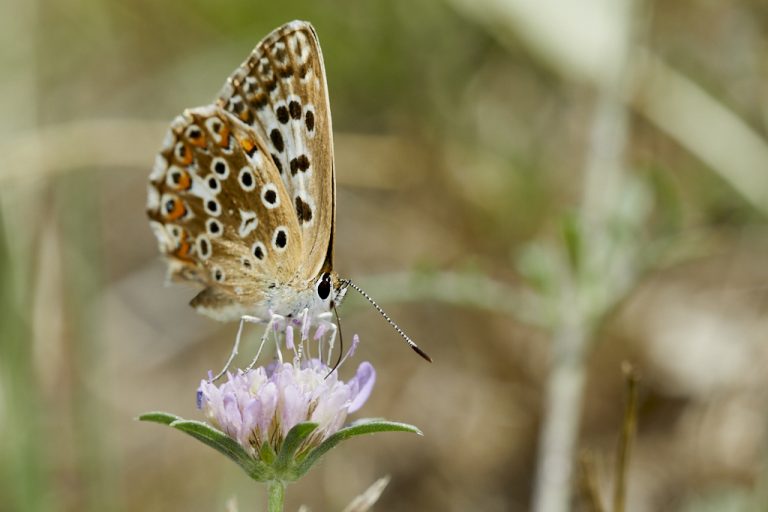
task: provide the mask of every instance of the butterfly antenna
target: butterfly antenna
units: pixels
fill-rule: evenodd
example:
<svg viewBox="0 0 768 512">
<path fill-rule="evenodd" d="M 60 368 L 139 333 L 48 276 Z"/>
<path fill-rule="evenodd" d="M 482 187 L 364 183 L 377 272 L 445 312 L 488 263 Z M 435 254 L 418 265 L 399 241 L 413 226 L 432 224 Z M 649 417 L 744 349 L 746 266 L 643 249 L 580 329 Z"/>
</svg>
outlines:
<svg viewBox="0 0 768 512">
<path fill-rule="evenodd" d="M 382 316 L 397 332 L 416 353 L 429 362 L 432 362 L 431 357 L 425 352 L 407 335 L 403 331 L 384 311 L 367 293 L 350 280 L 342 280 L 345 284 L 351 287 L 363 296 Z"/>
</svg>

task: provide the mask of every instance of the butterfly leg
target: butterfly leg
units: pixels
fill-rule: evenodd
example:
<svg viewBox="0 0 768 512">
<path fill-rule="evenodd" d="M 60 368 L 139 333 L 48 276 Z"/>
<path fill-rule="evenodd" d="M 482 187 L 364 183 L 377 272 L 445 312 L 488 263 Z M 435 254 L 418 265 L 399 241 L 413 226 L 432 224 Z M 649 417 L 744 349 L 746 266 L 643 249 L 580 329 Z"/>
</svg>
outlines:
<svg viewBox="0 0 768 512">
<path fill-rule="evenodd" d="M 318 343 L 318 360 L 323 361 L 322 338 L 326 331 L 329 327 L 329 319 L 331 318 L 331 314 L 328 312 L 324 313 L 316 314 L 315 318 L 318 322 L 318 326 L 316 329 L 314 338 Z M 307 328 L 307 338 L 309 333 Z"/>
<path fill-rule="evenodd" d="M 247 366 L 246 371 L 250 371 L 256 364 L 259 358 L 263 348 L 268 338 L 270 331 L 277 328 L 277 322 L 285 322 L 285 317 L 273 313 L 262 336 L 259 347 L 256 354 L 249 365 Z M 282 364 L 282 355 L 277 342 L 277 336 L 275 336 L 276 340 L 276 345 L 278 357 Z"/>
<path fill-rule="evenodd" d="M 257 317 L 247 315 L 241 316 L 241 319 L 235 341 L 230 355 L 222 369 L 210 382 L 215 382 L 225 374 L 231 365 L 235 357 L 238 353 L 241 338 L 244 325 L 246 322 L 251 323 L 262 323 L 261 319 Z"/>
<path fill-rule="evenodd" d="M 338 331 L 338 327 L 333 323 L 329 321 L 328 326 L 331 331 L 331 335 L 329 341 L 329 347 L 326 365 L 330 365 L 331 357 L 334 349 L 335 341 Z"/>
</svg>

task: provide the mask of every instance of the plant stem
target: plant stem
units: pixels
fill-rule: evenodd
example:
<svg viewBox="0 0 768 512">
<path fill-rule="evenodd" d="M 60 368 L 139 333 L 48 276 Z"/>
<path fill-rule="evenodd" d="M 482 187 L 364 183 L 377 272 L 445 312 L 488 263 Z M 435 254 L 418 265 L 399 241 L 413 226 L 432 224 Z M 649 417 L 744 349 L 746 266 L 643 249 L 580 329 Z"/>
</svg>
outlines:
<svg viewBox="0 0 768 512">
<path fill-rule="evenodd" d="M 285 488 L 285 483 L 277 480 L 268 482 L 268 512 L 283 512 L 284 508 Z"/>
<path fill-rule="evenodd" d="M 569 511 L 572 471 L 572 460 L 575 449 L 580 421 L 586 372 L 583 361 L 590 336 L 588 330 L 582 326 L 571 324 L 560 328 L 560 332 L 556 333 L 553 340 L 553 346 L 556 352 L 548 380 L 542 429 L 539 445 L 539 457 L 532 510 L 539 512 L 565 512 Z"/>
</svg>

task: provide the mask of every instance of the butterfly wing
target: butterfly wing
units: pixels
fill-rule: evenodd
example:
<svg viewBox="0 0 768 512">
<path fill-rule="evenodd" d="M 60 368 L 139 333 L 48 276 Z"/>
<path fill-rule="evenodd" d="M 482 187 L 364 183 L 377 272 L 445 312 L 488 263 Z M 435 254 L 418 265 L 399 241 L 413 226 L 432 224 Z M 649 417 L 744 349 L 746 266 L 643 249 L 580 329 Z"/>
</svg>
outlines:
<svg viewBox="0 0 768 512">
<path fill-rule="evenodd" d="M 289 282 L 297 275 L 303 249 L 299 227 L 293 208 L 287 207 L 291 201 L 265 143 L 256 133 L 216 105 L 186 111 L 173 122 L 150 176 L 147 211 L 161 251 L 169 260 L 171 278 L 199 283 L 207 287 L 192 303 L 196 308 L 221 319 L 235 318 L 250 312 L 264 301 L 264 292 L 268 287 Z"/>
<path fill-rule="evenodd" d="M 330 271 L 332 267 L 335 218 L 335 180 L 331 118 L 324 65 L 318 39 L 314 29 L 308 22 L 294 21 L 275 30 L 259 43 L 247 60 L 230 76 L 218 99 L 218 104 L 254 130 L 269 145 L 269 152 L 279 172 L 290 198 L 303 241 L 300 274 L 304 280 L 314 279 L 321 271 Z"/>
</svg>

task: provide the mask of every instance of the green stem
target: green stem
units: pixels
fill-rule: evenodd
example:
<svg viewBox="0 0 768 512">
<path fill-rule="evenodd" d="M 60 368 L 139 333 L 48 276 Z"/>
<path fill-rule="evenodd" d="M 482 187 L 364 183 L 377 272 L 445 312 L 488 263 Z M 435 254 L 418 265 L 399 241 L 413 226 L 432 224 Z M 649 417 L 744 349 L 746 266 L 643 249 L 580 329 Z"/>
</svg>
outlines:
<svg viewBox="0 0 768 512">
<path fill-rule="evenodd" d="M 285 488 L 285 482 L 274 480 L 268 482 L 268 492 L 269 496 L 268 507 L 268 512 L 283 512 L 284 508 Z"/>
</svg>

